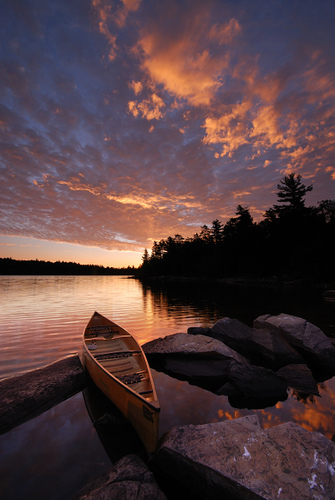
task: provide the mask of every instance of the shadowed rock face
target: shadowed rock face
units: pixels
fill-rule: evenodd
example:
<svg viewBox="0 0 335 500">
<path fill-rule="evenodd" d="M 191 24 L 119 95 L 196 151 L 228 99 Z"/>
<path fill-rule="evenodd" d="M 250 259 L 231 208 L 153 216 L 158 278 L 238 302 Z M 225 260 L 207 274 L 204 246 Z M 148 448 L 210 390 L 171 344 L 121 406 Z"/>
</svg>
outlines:
<svg viewBox="0 0 335 500">
<path fill-rule="evenodd" d="M 252 329 L 238 320 L 225 317 L 219 320 L 210 330 L 208 335 L 222 341 L 233 349 L 247 357 L 254 364 L 258 364 L 273 369 L 277 369 L 288 364 L 300 364 L 305 362 L 295 349 L 277 332 L 265 327 L 262 330 Z"/>
<path fill-rule="evenodd" d="M 166 497 L 160 489 L 157 484 L 152 473 L 140 458 L 135 455 L 128 455 L 117 462 L 110 472 L 92 483 L 86 486 L 82 492 L 79 500 L 123 500 L 127 499 L 146 500 L 166 500 Z"/>
<path fill-rule="evenodd" d="M 271 370 L 261 367 L 250 365 L 247 367 L 236 364 L 234 364 L 229 371 L 227 378 L 227 383 L 218 390 L 218 394 L 223 394 L 248 398 L 254 398 L 261 397 L 265 399 L 274 398 L 284 401 L 287 397 L 287 385 L 285 381 L 281 379 Z"/>
<path fill-rule="evenodd" d="M 316 326 L 302 318 L 282 313 L 278 316 L 264 315 L 257 318 L 254 322 L 254 327 L 261 329 L 271 329 L 277 332 L 289 342 L 292 346 L 296 348 L 307 361 L 311 367 L 315 366 L 316 369 L 334 374 L 335 372 L 335 348 L 329 338 Z"/>
<path fill-rule="evenodd" d="M 153 467 L 167 476 L 183 483 L 198 498 L 225 499 L 279 499 L 290 500 L 295 498 L 300 500 L 313 498 L 326 499 L 335 498 L 335 444 L 330 441 L 319 433 L 310 432 L 295 424 L 287 423 L 262 431 L 257 416 L 250 416 L 239 419 L 195 426 L 191 425 L 174 428 L 167 434 L 152 461 Z"/>
</svg>

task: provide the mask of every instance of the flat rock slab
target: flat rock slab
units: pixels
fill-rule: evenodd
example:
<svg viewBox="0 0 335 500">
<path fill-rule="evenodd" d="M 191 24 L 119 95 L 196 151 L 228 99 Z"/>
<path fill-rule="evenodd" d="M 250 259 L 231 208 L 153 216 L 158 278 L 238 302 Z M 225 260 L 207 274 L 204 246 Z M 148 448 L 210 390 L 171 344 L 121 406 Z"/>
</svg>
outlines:
<svg viewBox="0 0 335 500">
<path fill-rule="evenodd" d="M 282 500 L 327 499 L 335 498 L 335 444 L 319 433 L 310 432 L 291 422 L 263 430 L 260 427 L 257 416 L 248 416 L 239 419 L 195 426 L 191 425 L 173 428 L 166 436 L 152 460 L 152 465 L 170 477 L 170 482 L 174 480 L 184 485 L 195 498 L 205 498 L 218 499 L 227 498 L 231 500 L 256 499 Z"/>
<path fill-rule="evenodd" d="M 232 365 L 237 364 L 243 367 L 248 365 L 247 360 L 235 351 L 218 340 L 202 335 L 192 335 L 185 333 L 178 333 L 151 341 L 142 346 L 150 364 L 154 368 L 182 380 L 186 380 L 190 383 L 202 387 L 215 393 L 226 381 Z"/>
<path fill-rule="evenodd" d="M 0 381 L 0 435 L 40 414 L 82 390 L 88 384 L 88 377 L 82 366 L 78 355 L 73 355 L 60 360 L 45 367 L 12 377 Z"/>
<path fill-rule="evenodd" d="M 128 455 L 115 464 L 109 473 L 85 487 L 80 496 L 80 500 L 166 500 L 166 497 L 160 489 L 157 484 L 152 473 L 140 458 L 135 455 Z"/>
<path fill-rule="evenodd" d="M 178 333 L 161 338 L 158 338 L 143 345 L 142 347 L 146 355 L 162 355 L 175 354 L 200 357 L 201 356 L 213 359 L 226 359 L 233 360 L 242 364 L 249 364 L 243 356 L 220 341 L 204 335 L 195 335 L 184 333 Z"/>
</svg>

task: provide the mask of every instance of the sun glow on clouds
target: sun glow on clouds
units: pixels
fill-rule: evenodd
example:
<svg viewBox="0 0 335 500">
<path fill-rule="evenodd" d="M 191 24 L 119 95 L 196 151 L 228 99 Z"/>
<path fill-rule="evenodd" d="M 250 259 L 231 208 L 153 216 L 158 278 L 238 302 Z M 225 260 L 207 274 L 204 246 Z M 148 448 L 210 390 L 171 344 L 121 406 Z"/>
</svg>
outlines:
<svg viewBox="0 0 335 500">
<path fill-rule="evenodd" d="M 193 17 L 193 23 L 189 25 L 187 32 L 182 25 L 176 37 L 163 39 L 158 27 L 153 31 L 143 30 L 138 43 L 138 48 L 142 58 L 142 69 L 147 72 L 151 80 L 161 85 L 171 94 L 182 100 L 186 99 L 191 104 L 196 106 L 209 104 L 221 84 L 220 79 L 222 72 L 228 67 L 229 58 L 221 53 L 217 55 L 211 54 L 210 45 L 214 44 L 223 45 L 231 42 L 241 29 L 238 23 L 234 18 L 225 25 L 213 25 L 208 33 L 208 27 L 205 19 L 199 15 Z"/>
<path fill-rule="evenodd" d="M 189 0 L 91 0 L 89 10 L 86 2 L 79 2 L 75 9 L 70 2 L 46 3 L 42 13 L 36 0 L 27 0 L 26 17 L 17 15 L 17 2 L 7 2 L 0 12 L 8 20 L 7 27 L 0 31 L 0 128 L 2 139 L 0 154 L 0 232 L 6 235 L 27 235 L 44 240 L 73 242 L 79 245 L 129 251 L 151 246 L 151 242 L 179 233 L 186 237 L 198 231 L 201 225 L 218 218 L 224 222 L 235 215 L 237 202 L 252 209 L 252 214 L 256 220 L 276 201 L 276 186 L 283 174 L 295 171 L 315 186 L 307 201 L 310 205 L 334 196 L 335 168 L 335 68 L 333 54 L 335 39 L 332 0 L 300 7 L 293 2 L 283 11 L 275 1 L 265 7 L 261 1 Z"/>
<path fill-rule="evenodd" d="M 106 185 L 92 186 L 81 182 L 80 179 L 73 179 L 70 181 L 59 181 L 58 184 L 67 186 L 72 191 L 85 191 L 95 196 L 104 198 L 104 199 L 126 205 L 137 205 L 146 209 L 164 210 L 168 208 L 171 210 L 178 204 L 179 209 L 186 208 L 195 208 L 199 207 L 199 203 L 196 202 L 192 196 L 188 196 L 181 198 L 170 193 L 167 196 L 151 194 L 147 192 L 139 193 L 130 193 L 127 195 L 123 195 L 119 193 L 113 194 L 106 192 Z"/>
</svg>

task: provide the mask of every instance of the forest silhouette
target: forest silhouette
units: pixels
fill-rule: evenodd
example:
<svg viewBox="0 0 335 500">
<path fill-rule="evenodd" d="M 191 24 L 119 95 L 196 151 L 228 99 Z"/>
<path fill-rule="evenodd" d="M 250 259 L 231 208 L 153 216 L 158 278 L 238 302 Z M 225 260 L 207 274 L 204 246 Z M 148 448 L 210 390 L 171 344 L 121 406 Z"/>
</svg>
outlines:
<svg viewBox="0 0 335 500">
<path fill-rule="evenodd" d="M 200 232 L 189 238 L 185 238 L 178 234 L 153 243 L 150 256 L 147 248 L 144 252 L 140 272 L 142 277 L 169 276 L 190 276 L 218 278 L 241 278 L 258 279 L 265 278 L 287 280 L 307 279 L 313 281 L 330 281 L 335 279 L 334 249 L 335 245 L 335 199 L 322 200 L 315 206 L 305 207 L 305 195 L 313 189 L 312 185 L 306 186 L 301 181 L 301 176 L 293 173 L 284 177 L 277 186 L 277 203 L 267 210 L 261 222 L 255 223 L 248 208 L 238 204 L 235 216 L 223 224 L 217 219 L 213 220 L 211 228 L 203 224 Z"/>
<path fill-rule="evenodd" d="M 10 258 L 0 258 L 0 274 L 3 275 L 133 275 L 135 272 L 134 266 L 125 268 L 120 268 L 106 267 L 98 265 L 84 265 L 73 262 L 58 261 L 54 262 L 39 260 L 18 260 Z"/>
</svg>

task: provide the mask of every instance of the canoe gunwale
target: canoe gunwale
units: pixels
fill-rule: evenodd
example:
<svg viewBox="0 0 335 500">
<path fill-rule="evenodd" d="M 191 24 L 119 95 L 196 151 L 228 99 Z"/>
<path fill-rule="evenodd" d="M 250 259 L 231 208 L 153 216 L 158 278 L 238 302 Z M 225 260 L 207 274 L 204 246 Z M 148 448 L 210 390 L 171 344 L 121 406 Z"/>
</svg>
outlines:
<svg viewBox="0 0 335 500">
<path fill-rule="evenodd" d="M 140 394 L 132 389 L 111 373 L 98 362 L 100 361 L 96 359 L 87 348 L 84 343 L 85 350 L 91 361 L 92 361 L 103 371 L 118 384 L 124 389 L 131 394 L 140 400 L 145 404 L 149 406 L 156 412 L 160 412 L 160 407 L 158 402 L 153 401 L 153 402 L 149 401 Z M 151 392 L 156 393 L 153 388 Z"/>
<path fill-rule="evenodd" d="M 152 409 L 154 412 L 159 413 L 160 407 L 153 379 L 151 373 L 149 365 L 144 352 L 142 348 L 134 337 L 130 333 L 120 326 L 107 318 L 96 312 L 95 312 L 83 332 L 84 362 L 88 370 L 87 363 L 94 362 L 96 368 L 100 370 L 115 383 L 128 393 Z M 138 373 L 147 373 L 150 391 L 144 388 L 142 394 L 152 394 L 152 401 L 148 401 L 145 397 L 141 395 L 141 391 L 136 391 L 111 372 L 107 367 L 104 367 L 101 361 L 106 361 L 102 357 L 115 354 L 124 354 L 128 357 L 136 356 L 140 355 L 144 370 L 139 366 Z M 107 353 L 99 353 L 94 349 L 92 350 L 88 348 L 89 344 L 96 341 L 100 344 L 100 342 L 113 342 L 113 340 L 120 340 L 127 349 L 123 351 L 119 351 Z M 96 325 L 92 325 L 92 321 L 95 316 L 101 319 L 102 324 Z M 130 346 L 121 341 L 126 338 L 130 339 L 135 345 Z M 105 330 L 113 332 L 112 336 L 101 332 Z M 102 333 L 97 335 L 92 338 L 91 336 L 93 331 Z"/>
</svg>

